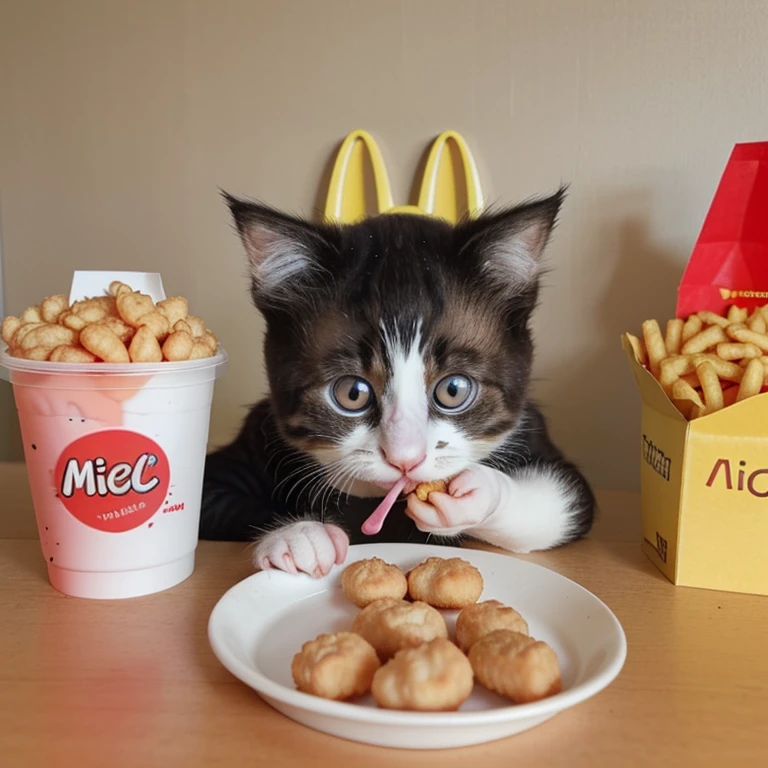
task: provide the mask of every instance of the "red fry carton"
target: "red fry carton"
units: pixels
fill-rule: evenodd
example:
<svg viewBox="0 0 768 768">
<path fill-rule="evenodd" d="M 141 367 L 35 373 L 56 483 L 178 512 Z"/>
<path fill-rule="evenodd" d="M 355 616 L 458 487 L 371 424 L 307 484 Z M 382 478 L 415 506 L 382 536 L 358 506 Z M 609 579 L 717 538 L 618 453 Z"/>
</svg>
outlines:
<svg viewBox="0 0 768 768">
<path fill-rule="evenodd" d="M 650 559 L 674 584 L 748 593 L 768 594 L 768 559 L 764 556 L 768 533 L 768 393 L 760 394 L 689 422 L 678 410 L 654 376 L 639 362 L 625 334 L 622 343 L 643 398 L 640 441 L 643 548 Z M 677 317 L 683 318 L 706 309 L 724 315 L 731 305 L 751 309 L 768 303 L 768 142 L 736 144 L 729 159 L 678 289 Z"/>
</svg>

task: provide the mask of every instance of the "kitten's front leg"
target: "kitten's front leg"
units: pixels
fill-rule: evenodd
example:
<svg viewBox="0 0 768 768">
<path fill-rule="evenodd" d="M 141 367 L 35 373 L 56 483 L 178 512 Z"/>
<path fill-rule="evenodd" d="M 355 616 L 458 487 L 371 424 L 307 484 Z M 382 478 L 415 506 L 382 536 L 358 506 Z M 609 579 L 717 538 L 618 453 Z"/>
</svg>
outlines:
<svg viewBox="0 0 768 768">
<path fill-rule="evenodd" d="M 408 498 L 408 513 L 420 530 L 442 536 L 453 536 L 463 533 L 496 546 L 518 553 L 549 549 L 576 539 L 585 533 L 591 521 L 593 500 L 589 488 L 575 469 L 563 461 L 540 463 L 526 466 L 509 475 L 481 464 L 464 471 L 450 482 L 447 493 L 432 492 L 427 503 L 419 501 L 413 494 Z"/>
<path fill-rule="evenodd" d="M 311 520 L 305 520 L 284 525 L 260 537 L 255 543 L 252 559 L 255 567 L 262 570 L 279 569 L 293 574 L 304 572 L 316 578 L 326 575 L 334 565 L 343 563 L 346 558 L 349 542 L 347 534 L 338 526 Z"/>
</svg>

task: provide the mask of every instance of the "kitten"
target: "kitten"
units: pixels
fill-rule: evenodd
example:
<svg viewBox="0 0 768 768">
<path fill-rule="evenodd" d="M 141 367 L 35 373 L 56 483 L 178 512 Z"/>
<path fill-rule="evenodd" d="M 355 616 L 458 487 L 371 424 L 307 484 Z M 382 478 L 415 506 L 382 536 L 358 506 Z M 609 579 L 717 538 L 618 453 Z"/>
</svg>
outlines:
<svg viewBox="0 0 768 768">
<path fill-rule="evenodd" d="M 595 499 L 584 477 L 551 442 L 544 419 L 527 394 L 534 346 L 528 324 L 538 298 L 542 256 L 565 195 L 562 189 L 554 195 L 453 225 L 423 216 L 387 214 L 344 226 L 311 223 L 256 203 L 226 197 L 250 262 L 253 302 L 266 318 L 265 358 L 270 396 L 252 408 L 235 440 L 207 457 L 200 534 L 203 539 L 254 540 L 254 566 L 323 575 L 345 558 L 349 542 L 402 541 L 455 543 L 464 535 L 516 552 L 547 549 L 575 540 L 590 531 Z M 410 492 L 420 482 L 451 478 L 447 493 L 432 493 L 426 503 Z"/>
</svg>

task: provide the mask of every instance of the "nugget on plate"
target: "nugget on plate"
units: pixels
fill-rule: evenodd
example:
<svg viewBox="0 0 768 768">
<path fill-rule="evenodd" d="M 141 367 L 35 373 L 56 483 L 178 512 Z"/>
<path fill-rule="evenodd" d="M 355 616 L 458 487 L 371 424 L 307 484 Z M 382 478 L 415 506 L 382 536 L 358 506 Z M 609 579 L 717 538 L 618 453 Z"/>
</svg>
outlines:
<svg viewBox="0 0 768 768">
<path fill-rule="evenodd" d="M 430 557 L 407 574 L 408 592 L 412 599 L 443 609 L 458 609 L 477 602 L 482 592 L 484 585 L 482 575 L 472 564 L 460 558 L 448 558 Z"/>
<path fill-rule="evenodd" d="M 300 652 L 294 656 L 291 669 L 294 682 L 300 691 L 328 699 L 343 700 L 363 695 L 369 691 L 374 673 L 381 666 L 375 649 L 359 635 L 351 632 L 339 632 L 330 634 L 322 634 L 313 640 L 304 643 Z"/>
<path fill-rule="evenodd" d="M 536 701 L 558 693 L 562 690 L 561 673 L 557 656 L 551 647 L 524 634 L 506 629 L 500 629 L 492 632 L 477 641 L 470 649 L 468 657 L 477 679 L 486 688 L 510 699 L 517 704 Z"/>
<path fill-rule="evenodd" d="M 389 709 L 431 711 L 455 711 L 471 694 L 474 681 L 473 670 L 467 658 L 455 645 L 445 638 L 437 638 L 416 648 L 401 650 L 374 674 L 371 691 L 379 706 Z"/>
<path fill-rule="evenodd" d="M 407 582 L 404 574 L 397 566 L 390 564 L 379 558 L 375 557 L 351 563 L 342 573 L 341 583 L 343 591 L 347 598 L 358 607 L 363 608 L 375 600 L 387 597 L 398 599 L 404 598 L 407 592 Z"/>
<path fill-rule="evenodd" d="M 518 611 L 496 600 L 486 600 L 486 601 L 470 605 L 464 608 L 459 614 L 456 621 L 456 638 L 458 646 L 466 653 L 472 645 L 484 636 L 497 629 L 508 629 L 525 635 L 529 633 L 528 624 Z"/>
<path fill-rule="evenodd" d="M 439 612 L 424 602 L 411 602 L 389 598 L 383 598 L 369 604 L 356 616 L 352 626 L 352 631 L 358 633 L 375 648 L 381 661 L 385 661 L 393 656 L 397 651 L 418 646 L 439 637 L 447 638 L 448 634 L 445 620 Z"/>
</svg>

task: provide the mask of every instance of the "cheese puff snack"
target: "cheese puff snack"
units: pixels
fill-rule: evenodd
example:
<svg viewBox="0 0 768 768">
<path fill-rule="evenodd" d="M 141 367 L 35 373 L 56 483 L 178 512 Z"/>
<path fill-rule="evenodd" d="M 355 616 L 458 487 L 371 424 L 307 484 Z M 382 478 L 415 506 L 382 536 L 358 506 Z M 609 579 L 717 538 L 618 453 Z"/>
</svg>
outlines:
<svg viewBox="0 0 768 768">
<path fill-rule="evenodd" d="M 45 297 L 38 306 L 29 306 L 19 317 L 9 316 L 3 320 L 0 335 L 10 356 L 31 360 L 59 363 L 148 363 L 179 362 L 209 358 L 216 355 L 219 347 L 218 340 L 200 317 L 189 315 L 188 299 L 178 296 L 170 297 L 155 304 L 151 297 L 134 290 L 124 283 L 114 280 L 105 295 L 82 299 L 70 305 L 66 296 L 57 295 Z"/>
</svg>

